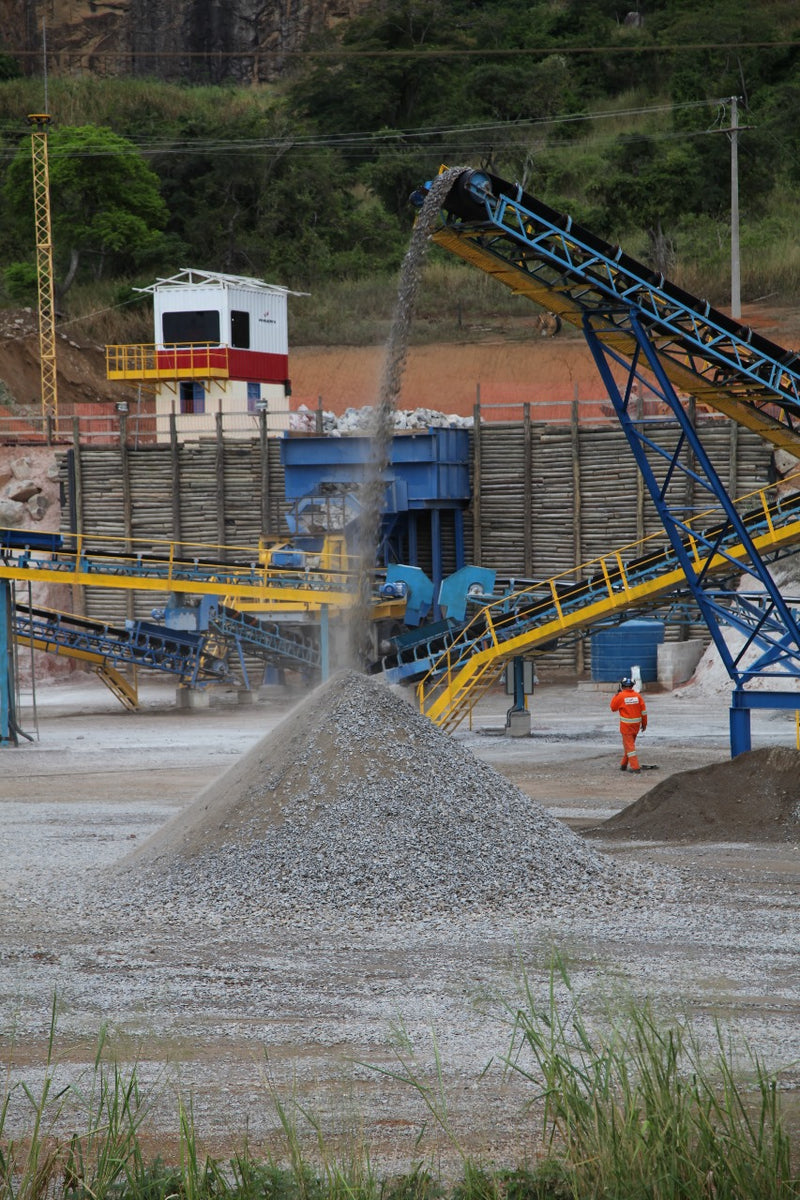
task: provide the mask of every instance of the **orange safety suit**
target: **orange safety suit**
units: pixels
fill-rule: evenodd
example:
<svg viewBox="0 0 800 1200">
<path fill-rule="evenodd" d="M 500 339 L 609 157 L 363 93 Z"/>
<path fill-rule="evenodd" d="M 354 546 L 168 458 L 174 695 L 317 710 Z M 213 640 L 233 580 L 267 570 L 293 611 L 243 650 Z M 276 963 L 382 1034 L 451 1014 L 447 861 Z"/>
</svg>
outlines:
<svg viewBox="0 0 800 1200">
<path fill-rule="evenodd" d="M 647 729 L 647 711 L 643 696 L 632 688 L 621 688 L 611 700 L 610 709 L 619 714 L 623 753 L 620 769 L 629 769 L 639 772 L 640 766 L 635 747 L 635 741 L 640 729 Z"/>
</svg>

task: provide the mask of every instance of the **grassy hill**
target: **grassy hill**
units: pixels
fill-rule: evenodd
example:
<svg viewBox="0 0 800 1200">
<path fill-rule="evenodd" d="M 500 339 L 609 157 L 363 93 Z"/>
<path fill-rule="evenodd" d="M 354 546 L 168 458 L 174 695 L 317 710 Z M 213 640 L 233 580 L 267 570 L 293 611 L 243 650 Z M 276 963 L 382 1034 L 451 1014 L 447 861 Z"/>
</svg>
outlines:
<svg viewBox="0 0 800 1200">
<path fill-rule="evenodd" d="M 151 80 L 57 73 L 49 79 L 51 199 L 58 306 L 69 320 L 92 315 L 91 334 L 103 342 L 138 340 L 147 322 L 131 289 L 189 265 L 266 278 L 311 295 L 293 308 L 296 341 L 362 344 L 383 340 L 413 217 L 407 195 L 443 163 L 487 167 L 510 178 L 691 291 L 723 307 L 730 293 L 731 97 L 737 96 L 742 300 L 794 304 L 800 296 L 800 129 L 794 116 L 800 96 L 800 20 L 789 0 L 700 0 L 689 8 L 680 0 L 652 0 L 636 20 L 611 0 L 502 0 L 488 7 L 455 0 L 385 0 L 311 41 L 271 84 L 188 87 Z M 11 54 L 0 76 L 0 304 L 36 303 L 30 151 L 25 113 L 42 110 L 42 81 L 16 73 Z M 413 335 L 420 340 L 459 339 L 473 326 L 515 321 L 521 302 L 433 251 Z"/>
</svg>

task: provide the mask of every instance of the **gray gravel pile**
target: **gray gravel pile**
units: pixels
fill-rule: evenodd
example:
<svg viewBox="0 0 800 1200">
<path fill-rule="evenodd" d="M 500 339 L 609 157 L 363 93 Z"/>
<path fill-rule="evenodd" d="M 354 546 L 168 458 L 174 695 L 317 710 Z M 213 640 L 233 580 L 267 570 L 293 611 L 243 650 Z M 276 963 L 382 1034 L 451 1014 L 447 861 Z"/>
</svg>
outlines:
<svg viewBox="0 0 800 1200">
<path fill-rule="evenodd" d="M 417 918 L 444 912 L 478 913 L 502 908 L 520 911 L 567 902 L 610 901 L 625 888 L 626 872 L 595 851 L 492 768 L 435 727 L 385 684 L 354 672 L 343 672 L 322 685 L 194 801 L 115 870 L 116 887 L 142 900 L 149 913 L 160 904 L 199 915 L 309 913 L 328 910 Z"/>
</svg>

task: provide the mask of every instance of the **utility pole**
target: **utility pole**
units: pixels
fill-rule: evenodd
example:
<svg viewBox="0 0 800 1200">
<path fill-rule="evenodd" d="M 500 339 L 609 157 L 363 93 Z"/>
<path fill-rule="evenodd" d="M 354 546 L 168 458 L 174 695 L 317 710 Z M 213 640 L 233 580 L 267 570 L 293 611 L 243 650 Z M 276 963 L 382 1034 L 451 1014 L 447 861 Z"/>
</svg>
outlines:
<svg viewBox="0 0 800 1200">
<path fill-rule="evenodd" d="M 741 316 L 741 301 L 739 229 L 738 161 L 738 97 L 732 95 L 730 99 L 731 107 L 731 118 L 729 134 L 731 145 L 731 316 L 738 320 Z"/>
</svg>

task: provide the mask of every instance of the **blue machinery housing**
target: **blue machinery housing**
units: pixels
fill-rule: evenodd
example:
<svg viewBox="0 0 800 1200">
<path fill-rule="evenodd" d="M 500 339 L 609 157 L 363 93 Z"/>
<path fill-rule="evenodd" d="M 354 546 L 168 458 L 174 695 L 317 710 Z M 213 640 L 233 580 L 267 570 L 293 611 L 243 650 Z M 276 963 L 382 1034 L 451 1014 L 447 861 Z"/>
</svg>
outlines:
<svg viewBox="0 0 800 1200">
<path fill-rule="evenodd" d="M 425 544 L 436 596 L 443 577 L 443 564 L 449 557 L 455 570 L 464 567 L 463 511 L 470 499 L 469 464 L 469 435 L 466 430 L 438 428 L 424 432 L 394 436 L 385 473 L 386 487 L 379 557 L 382 567 L 397 562 L 419 567 L 422 545 Z M 373 451 L 369 437 L 360 436 L 341 438 L 304 436 L 282 440 L 281 455 L 285 473 L 285 498 L 296 506 L 288 518 L 294 537 L 308 538 L 316 526 L 320 531 L 347 527 L 358 514 L 358 488 L 367 476 Z"/>
</svg>

